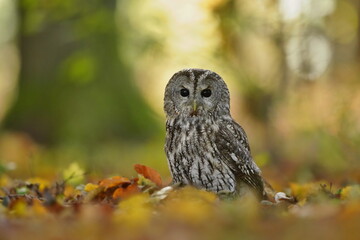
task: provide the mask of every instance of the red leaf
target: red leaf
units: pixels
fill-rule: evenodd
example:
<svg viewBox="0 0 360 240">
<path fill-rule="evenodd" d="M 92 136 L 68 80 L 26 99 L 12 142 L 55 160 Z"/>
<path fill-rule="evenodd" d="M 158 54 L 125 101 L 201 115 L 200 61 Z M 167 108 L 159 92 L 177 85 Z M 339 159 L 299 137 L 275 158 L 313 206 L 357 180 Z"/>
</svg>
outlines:
<svg viewBox="0 0 360 240">
<path fill-rule="evenodd" d="M 162 186 L 162 180 L 160 174 L 155 170 L 151 168 L 144 165 L 139 164 L 135 164 L 134 167 L 137 173 L 141 174 L 142 175 L 146 178 L 150 180 L 160 187 Z"/>
<path fill-rule="evenodd" d="M 134 183 L 124 188 L 119 188 L 114 191 L 113 195 L 112 195 L 114 199 L 119 198 L 126 198 L 132 195 L 140 192 L 140 190 L 137 185 L 138 184 Z"/>
<path fill-rule="evenodd" d="M 105 187 L 105 191 L 106 190 L 113 187 L 118 186 L 125 183 L 129 184 L 131 183 L 129 179 L 124 177 L 116 176 L 114 176 L 114 177 L 106 179 L 104 179 L 100 181 L 99 185 Z"/>
</svg>

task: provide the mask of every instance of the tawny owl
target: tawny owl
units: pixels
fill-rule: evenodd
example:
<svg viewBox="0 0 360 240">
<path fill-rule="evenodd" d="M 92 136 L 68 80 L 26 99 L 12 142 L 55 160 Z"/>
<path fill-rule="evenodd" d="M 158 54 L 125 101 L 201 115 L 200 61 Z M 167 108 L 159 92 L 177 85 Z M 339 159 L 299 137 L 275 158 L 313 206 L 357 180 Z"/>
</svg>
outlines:
<svg viewBox="0 0 360 240">
<path fill-rule="evenodd" d="M 220 194 L 224 192 L 237 195 L 246 185 L 256 192 L 261 199 L 265 199 L 264 184 L 260 170 L 252 159 L 246 134 L 242 127 L 233 120 L 230 114 L 230 98 L 228 89 L 223 79 L 217 74 L 209 70 L 197 69 L 184 69 L 174 74 L 168 83 L 165 90 L 164 107 L 166 114 L 166 138 L 165 149 L 171 173 L 173 178 L 173 182 L 193 186 Z"/>
</svg>

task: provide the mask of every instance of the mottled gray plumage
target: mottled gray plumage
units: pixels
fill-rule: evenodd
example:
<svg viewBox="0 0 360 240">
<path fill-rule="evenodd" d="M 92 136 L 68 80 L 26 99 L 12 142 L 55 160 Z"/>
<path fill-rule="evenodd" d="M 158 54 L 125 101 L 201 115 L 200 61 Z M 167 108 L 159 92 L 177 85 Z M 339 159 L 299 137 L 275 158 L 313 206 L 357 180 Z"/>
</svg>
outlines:
<svg viewBox="0 0 360 240">
<path fill-rule="evenodd" d="M 242 127 L 233 120 L 230 114 L 230 100 L 228 88 L 222 78 L 212 71 L 200 69 L 185 69 L 174 74 L 168 83 L 165 90 L 164 105 L 167 120 L 166 125 L 166 140 L 165 149 L 170 169 L 174 183 L 189 184 L 216 193 L 226 192 L 236 194 L 243 188 L 244 183 L 256 192 L 260 198 L 266 198 L 264 191 L 264 185 L 260 170 L 252 159 L 246 134 Z"/>
</svg>

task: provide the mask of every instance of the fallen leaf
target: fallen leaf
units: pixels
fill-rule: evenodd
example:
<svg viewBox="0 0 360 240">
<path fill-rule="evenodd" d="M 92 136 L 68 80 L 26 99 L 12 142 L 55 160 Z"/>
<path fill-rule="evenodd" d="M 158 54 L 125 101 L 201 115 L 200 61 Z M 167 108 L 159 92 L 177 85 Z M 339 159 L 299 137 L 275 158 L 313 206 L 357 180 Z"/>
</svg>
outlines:
<svg viewBox="0 0 360 240">
<path fill-rule="evenodd" d="M 341 189 L 341 199 L 344 200 L 356 200 L 360 199 L 360 185 L 349 185 L 351 186 L 347 186 Z"/>
<path fill-rule="evenodd" d="M 26 181 L 27 183 L 34 184 L 39 184 L 39 191 L 42 192 L 43 192 L 45 188 L 49 188 L 50 186 L 50 182 L 47 180 L 42 178 L 36 177 L 32 178 L 31 178 Z"/>
<path fill-rule="evenodd" d="M 75 188 L 71 185 L 66 185 L 64 189 L 64 193 L 63 193 L 65 197 L 69 197 L 73 195 L 74 195 L 75 191 Z"/>
<path fill-rule="evenodd" d="M 146 189 L 150 188 L 152 189 L 154 188 L 158 188 L 157 184 L 156 184 L 152 181 L 147 178 L 145 178 L 142 174 L 138 174 L 138 178 L 136 179 L 139 179 L 135 182 L 140 186 L 144 188 L 142 189 Z"/>
<path fill-rule="evenodd" d="M 300 205 L 304 204 L 307 200 L 309 196 L 316 194 L 319 190 L 322 183 L 318 182 L 311 182 L 309 183 L 302 184 L 294 183 L 290 183 L 291 195 L 295 197 L 300 203 Z"/>
<path fill-rule="evenodd" d="M 63 177 L 64 179 L 67 183 L 75 186 L 82 183 L 84 181 L 84 177 L 85 171 L 75 162 L 74 162 L 70 164 L 68 168 L 63 171 Z"/>
<path fill-rule="evenodd" d="M 119 188 L 114 191 L 113 196 L 114 199 L 118 198 L 122 198 L 123 199 L 133 195 L 140 192 L 140 189 L 139 189 L 137 184 L 135 183 L 134 183 L 124 188 Z"/>
<path fill-rule="evenodd" d="M 161 210 L 165 215 L 167 217 L 194 224 L 199 223 L 203 223 L 214 217 L 215 209 L 216 209 L 214 204 L 218 197 L 213 193 L 208 192 L 203 190 L 199 190 L 189 186 L 185 187 L 175 191 L 171 191 L 168 196 L 164 201 Z"/>
<path fill-rule="evenodd" d="M 114 177 L 106 179 L 101 180 L 99 184 L 99 186 L 105 187 L 105 191 L 106 190 L 110 188 L 118 186 L 122 184 L 129 184 L 131 183 L 129 179 L 124 177 L 118 176 L 114 176 Z"/>
<path fill-rule="evenodd" d="M 12 181 L 11 178 L 4 174 L 3 173 L 0 177 L 0 187 L 6 186 L 11 184 Z"/>
<path fill-rule="evenodd" d="M 34 199 L 32 207 L 33 211 L 36 216 L 43 216 L 47 214 L 48 212 L 47 210 L 43 205 L 40 200 L 36 199 Z"/>
<path fill-rule="evenodd" d="M 85 185 L 84 190 L 87 192 L 89 192 L 98 188 L 99 186 L 99 185 L 91 183 L 89 183 Z"/>
<path fill-rule="evenodd" d="M 145 226 L 150 223 L 150 219 L 152 215 L 152 208 L 148 205 L 149 201 L 149 196 L 146 194 L 136 194 L 123 201 L 120 202 L 114 216 L 116 221 L 127 226 L 127 227 L 131 227 L 140 228 Z"/>
<path fill-rule="evenodd" d="M 10 214 L 17 216 L 26 216 L 28 213 L 27 209 L 27 205 L 26 201 L 22 198 L 15 200 L 12 204 Z"/>
<path fill-rule="evenodd" d="M 144 165 L 139 164 L 135 164 L 134 167 L 137 173 L 141 174 L 142 175 L 146 178 L 150 180 L 156 184 L 157 186 L 161 187 L 162 185 L 162 180 L 160 174 L 155 170 L 151 168 Z"/>
<path fill-rule="evenodd" d="M 88 193 L 85 197 L 84 199 L 84 203 L 87 203 L 95 199 L 98 195 L 104 191 L 105 187 L 101 186 L 97 186 L 99 187 L 92 189 L 94 190 L 88 191 Z"/>
</svg>

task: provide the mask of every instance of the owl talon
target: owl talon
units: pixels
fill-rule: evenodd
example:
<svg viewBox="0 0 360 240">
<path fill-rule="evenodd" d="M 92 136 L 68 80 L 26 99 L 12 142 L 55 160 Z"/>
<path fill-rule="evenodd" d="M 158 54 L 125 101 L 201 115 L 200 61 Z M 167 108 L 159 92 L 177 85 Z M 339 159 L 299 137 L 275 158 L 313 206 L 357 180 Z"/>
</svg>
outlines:
<svg viewBox="0 0 360 240">
<path fill-rule="evenodd" d="M 239 196 L 234 192 L 229 191 L 225 190 L 221 190 L 223 191 L 220 191 L 217 193 L 218 197 L 222 200 L 232 200 L 237 198 Z"/>
</svg>

